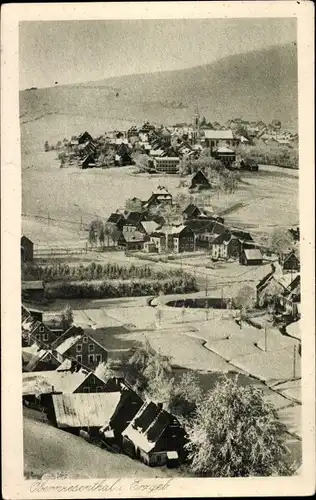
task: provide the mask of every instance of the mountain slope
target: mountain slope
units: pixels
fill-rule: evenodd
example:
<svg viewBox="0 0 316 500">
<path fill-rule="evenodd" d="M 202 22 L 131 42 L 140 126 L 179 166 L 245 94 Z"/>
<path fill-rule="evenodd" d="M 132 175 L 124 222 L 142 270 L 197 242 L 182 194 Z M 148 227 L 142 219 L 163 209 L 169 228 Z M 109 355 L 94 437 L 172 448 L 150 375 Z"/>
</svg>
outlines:
<svg viewBox="0 0 316 500">
<path fill-rule="evenodd" d="M 297 82 L 297 64 L 296 45 L 286 45 L 230 56 L 207 65 L 182 70 L 122 76 L 101 81 L 24 91 L 20 91 L 20 116 L 22 125 L 34 120 L 42 120 L 49 115 L 51 121 L 57 115 L 77 116 L 104 119 L 107 124 L 119 119 L 128 122 L 151 120 L 155 122 L 173 124 L 180 121 L 191 122 L 195 103 L 198 102 L 201 114 L 212 120 L 222 121 L 239 116 L 245 119 L 262 119 L 266 122 L 278 117 L 286 126 L 297 126 L 298 89 Z"/>
</svg>

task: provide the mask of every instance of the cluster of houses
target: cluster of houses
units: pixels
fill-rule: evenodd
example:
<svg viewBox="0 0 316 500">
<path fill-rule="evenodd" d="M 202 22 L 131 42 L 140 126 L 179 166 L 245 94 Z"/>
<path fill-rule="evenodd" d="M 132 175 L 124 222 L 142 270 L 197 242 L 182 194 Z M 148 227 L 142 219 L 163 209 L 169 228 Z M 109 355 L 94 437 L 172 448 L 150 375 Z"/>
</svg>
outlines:
<svg viewBox="0 0 316 500">
<path fill-rule="evenodd" d="M 280 254 L 277 265 L 273 264 L 270 272 L 257 284 L 256 289 L 257 303 L 258 307 L 262 307 L 266 299 L 272 298 L 275 306 L 276 313 L 280 315 L 280 318 L 287 323 L 295 322 L 299 320 L 301 315 L 301 290 L 300 267 L 300 260 L 294 248 Z"/>
<path fill-rule="evenodd" d="M 85 131 L 77 136 L 73 136 L 70 141 L 64 141 L 61 147 L 62 152 L 58 155 L 61 161 L 61 166 L 67 164 L 71 166 L 77 166 L 82 169 L 107 166 L 121 166 L 133 164 L 132 155 L 132 146 L 128 141 L 123 133 L 119 132 L 110 132 L 96 138 L 92 137 L 89 132 Z"/>
<path fill-rule="evenodd" d="M 176 466 L 185 458 L 184 447 L 186 440 L 185 432 L 176 417 L 167 412 L 159 402 L 152 401 L 132 388 L 121 373 L 105 379 L 99 364 L 109 360 L 109 350 L 103 346 L 109 333 L 107 328 L 94 331 L 73 326 L 64 331 L 59 324 L 44 322 L 41 311 L 28 309 L 22 305 L 22 356 L 23 362 L 22 399 L 24 405 L 42 410 L 50 423 L 60 429 L 71 432 L 114 451 L 119 450 L 152 466 L 161 465 Z M 118 359 L 121 353 L 116 352 L 113 359 Z"/>
<path fill-rule="evenodd" d="M 207 123 L 204 118 L 202 121 L 197 107 L 191 125 L 183 123 L 172 126 L 155 125 L 147 122 L 139 126 L 134 125 L 126 131 L 113 131 L 94 138 L 86 131 L 77 136 L 73 136 L 70 141 L 64 140 L 60 147 L 63 152 L 60 156 L 62 164 L 78 165 L 81 169 L 106 166 L 121 166 L 134 164 L 135 155 L 139 153 L 148 155 L 148 164 L 143 167 L 150 172 L 155 172 L 171 174 L 179 174 L 180 161 L 184 158 L 189 159 L 197 159 L 201 154 L 211 156 L 219 160 L 228 168 L 236 162 L 236 149 L 239 144 L 252 143 L 255 138 L 265 143 L 274 142 L 283 146 L 290 146 L 296 144 L 298 140 L 298 135 L 283 129 L 279 120 L 273 120 L 271 124 L 266 125 L 263 121 L 249 121 L 236 118 L 227 120 L 222 126 L 219 122 Z M 243 165 L 247 168 L 247 164 Z"/>
<path fill-rule="evenodd" d="M 261 251 L 249 232 L 238 229 L 227 227 L 224 223 L 224 219 L 191 203 L 183 210 L 179 224 L 169 224 L 162 215 L 157 215 L 156 207 L 172 206 L 173 202 L 172 196 L 166 188 L 159 185 L 147 201 L 142 201 L 142 210 L 137 212 L 118 211 L 110 215 L 106 222 L 105 226 L 115 226 L 119 236 L 117 241 L 118 247 L 129 251 L 142 250 L 148 253 L 178 253 L 200 251 L 207 251 L 213 260 L 222 259 L 239 259 L 241 264 L 250 265 L 261 265 L 263 258 Z M 199 173 L 207 180 L 202 172 L 198 172 L 193 176 L 200 178 Z"/>
</svg>

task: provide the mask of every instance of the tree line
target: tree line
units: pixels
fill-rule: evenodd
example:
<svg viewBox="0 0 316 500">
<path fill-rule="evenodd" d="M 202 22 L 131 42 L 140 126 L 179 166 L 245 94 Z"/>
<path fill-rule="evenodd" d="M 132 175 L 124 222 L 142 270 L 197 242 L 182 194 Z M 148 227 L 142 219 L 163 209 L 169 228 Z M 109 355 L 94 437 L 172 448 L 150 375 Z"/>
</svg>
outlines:
<svg viewBox="0 0 316 500">
<path fill-rule="evenodd" d="M 148 265 L 142 266 L 137 266 L 133 265 L 127 266 L 122 266 L 115 263 L 99 264 L 92 262 L 86 266 L 81 264 L 76 266 L 70 266 L 65 263 L 60 263 L 46 266 L 30 265 L 23 266 L 23 279 L 27 280 L 60 281 L 72 281 L 111 280 L 149 279 L 159 280 L 168 279 L 172 277 L 180 278 L 189 276 L 180 269 L 176 269 L 156 270 Z"/>
<path fill-rule="evenodd" d="M 198 290 L 194 276 L 184 275 L 184 277 L 163 279 L 134 279 L 131 281 L 121 281 L 107 280 L 92 283 L 88 281 L 84 282 L 62 282 L 58 283 L 52 287 L 46 287 L 45 292 L 46 298 L 100 298 L 113 298 L 157 295 L 161 293 L 166 294 L 179 294 L 193 292 Z"/>
</svg>

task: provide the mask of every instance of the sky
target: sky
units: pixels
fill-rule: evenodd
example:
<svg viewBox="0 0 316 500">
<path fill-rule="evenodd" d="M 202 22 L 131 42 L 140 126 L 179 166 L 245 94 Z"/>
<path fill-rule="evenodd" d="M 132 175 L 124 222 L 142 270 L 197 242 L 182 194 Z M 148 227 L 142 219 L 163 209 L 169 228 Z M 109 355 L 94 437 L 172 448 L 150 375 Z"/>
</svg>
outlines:
<svg viewBox="0 0 316 500">
<path fill-rule="evenodd" d="M 61 21 L 21 22 L 19 32 L 20 89 L 35 87 L 50 87 L 59 84 L 77 83 L 97 80 L 129 74 L 181 69 L 210 63 L 225 56 L 292 42 L 296 40 L 296 19 L 256 18 L 258 19 L 211 19 L 195 20 L 191 19 L 110 21 Z"/>
</svg>

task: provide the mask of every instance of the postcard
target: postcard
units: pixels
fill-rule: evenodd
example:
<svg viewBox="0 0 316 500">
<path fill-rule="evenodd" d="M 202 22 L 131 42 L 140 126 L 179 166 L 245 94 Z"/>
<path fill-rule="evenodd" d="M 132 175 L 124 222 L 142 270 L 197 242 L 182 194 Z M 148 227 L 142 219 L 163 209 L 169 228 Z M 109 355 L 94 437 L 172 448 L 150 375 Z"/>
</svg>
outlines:
<svg viewBox="0 0 316 500">
<path fill-rule="evenodd" d="M 2 468 L 4 499 L 262 496 L 311 495 L 315 489 L 315 407 L 314 156 L 314 31 L 312 2 L 303 1 L 191 2 L 38 3 L 4 5 L 2 12 Z"/>
</svg>

